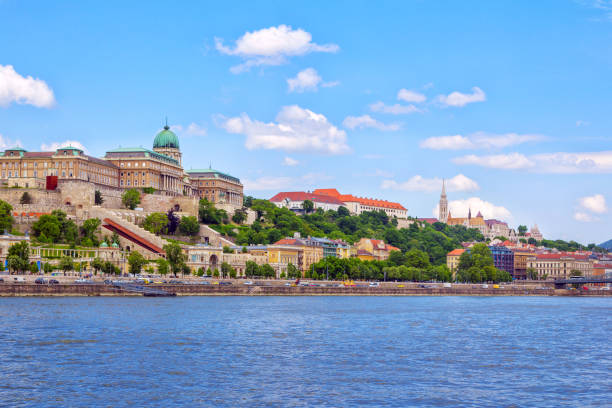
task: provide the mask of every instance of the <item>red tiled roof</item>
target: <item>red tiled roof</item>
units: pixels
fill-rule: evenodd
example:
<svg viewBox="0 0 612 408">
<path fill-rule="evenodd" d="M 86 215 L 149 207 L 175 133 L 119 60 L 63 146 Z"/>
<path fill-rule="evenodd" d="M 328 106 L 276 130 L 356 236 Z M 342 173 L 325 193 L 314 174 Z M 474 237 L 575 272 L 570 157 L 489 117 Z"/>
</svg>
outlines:
<svg viewBox="0 0 612 408">
<path fill-rule="evenodd" d="M 417 220 L 422 221 L 424 221 L 430 224 L 432 224 L 440 221 L 436 218 L 420 218 Z"/>
<path fill-rule="evenodd" d="M 551 254 L 538 254 L 537 257 L 539 259 L 555 259 L 568 258 L 572 258 L 576 260 L 588 260 L 588 256 L 586 255 L 582 255 L 567 253 L 553 253 Z"/>
<path fill-rule="evenodd" d="M 390 202 L 385 200 L 381 200 L 369 198 L 363 198 L 354 196 L 350 194 L 341 194 L 335 189 L 317 189 L 312 192 L 315 194 L 326 195 L 330 196 L 335 197 L 344 202 L 357 202 L 364 205 L 375 207 L 386 208 L 390 208 L 402 210 L 407 210 L 401 204 L 394 202 Z"/>
<path fill-rule="evenodd" d="M 274 245 L 295 245 L 297 241 L 297 239 L 291 238 L 284 238 L 274 243 Z"/>
<path fill-rule="evenodd" d="M 25 152 L 24 155 L 24 157 L 30 157 L 28 158 L 37 157 L 51 157 L 56 153 L 54 152 Z"/>
<path fill-rule="evenodd" d="M 454 256 L 463 254 L 466 250 L 464 249 L 454 249 L 454 250 L 448 253 L 447 256 Z"/>
<path fill-rule="evenodd" d="M 336 198 L 328 195 L 324 195 L 304 192 L 280 192 L 268 200 L 274 202 L 280 202 L 288 198 L 291 201 L 300 201 L 309 200 L 315 202 L 323 203 L 332 204 L 343 206 L 345 204 Z"/>
<path fill-rule="evenodd" d="M 326 195 L 338 198 L 340 195 L 340 193 L 335 189 L 316 189 L 312 192 L 315 194 L 324 195 Z"/>
</svg>

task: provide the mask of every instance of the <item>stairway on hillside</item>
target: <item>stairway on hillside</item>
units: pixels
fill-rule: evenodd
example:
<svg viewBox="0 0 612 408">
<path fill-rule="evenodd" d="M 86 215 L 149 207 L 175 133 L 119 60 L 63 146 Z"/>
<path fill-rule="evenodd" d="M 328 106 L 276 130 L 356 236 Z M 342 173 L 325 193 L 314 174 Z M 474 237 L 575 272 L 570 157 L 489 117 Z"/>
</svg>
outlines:
<svg viewBox="0 0 612 408">
<path fill-rule="evenodd" d="M 89 216 L 98 218 L 102 221 L 107 218 L 122 226 L 130 231 L 160 248 L 162 248 L 170 242 L 148 231 L 129 220 L 129 215 L 119 210 L 115 210 L 98 207 L 92 207 L 89 212 Z"/>
</svg>

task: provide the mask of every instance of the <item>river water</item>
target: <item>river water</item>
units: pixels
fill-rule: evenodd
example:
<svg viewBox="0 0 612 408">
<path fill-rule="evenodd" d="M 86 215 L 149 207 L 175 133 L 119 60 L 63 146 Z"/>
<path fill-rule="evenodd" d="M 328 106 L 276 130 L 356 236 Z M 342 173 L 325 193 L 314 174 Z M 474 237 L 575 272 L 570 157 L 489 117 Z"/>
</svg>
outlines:
<svg viewBox="0 0 612 408">
<path fill-rule="evenodd" d="M 0 298 L 0 406 L 156 407 L 231 406 L 392 406 L 575 407 L 612 405 L 612 298 L 500 297 L 189 297 L 167 298 L 65 298 Z"/>
</svg>

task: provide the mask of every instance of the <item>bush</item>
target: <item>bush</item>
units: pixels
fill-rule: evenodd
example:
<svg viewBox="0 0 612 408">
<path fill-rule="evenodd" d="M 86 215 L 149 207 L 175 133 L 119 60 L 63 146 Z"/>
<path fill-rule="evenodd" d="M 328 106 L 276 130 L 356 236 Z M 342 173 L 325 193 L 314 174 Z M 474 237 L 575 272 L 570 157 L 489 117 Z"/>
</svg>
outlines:
<svg viewBox="0 0 612 408">
<path fill-rule="evenodd" d="M 20 199 L 20 204 L 32 204 L 32 198 L 30 194 L 27 191 L 23 193 Z"/>
<path fill-rule="evenodd" d="M 131 210 L 134 210 L 140 202 L 140 193 L 138 190 L 134 189 L 129 189 L 124 192 L 122 196 L 122 202 L 125 207 Z"/>
</svg>

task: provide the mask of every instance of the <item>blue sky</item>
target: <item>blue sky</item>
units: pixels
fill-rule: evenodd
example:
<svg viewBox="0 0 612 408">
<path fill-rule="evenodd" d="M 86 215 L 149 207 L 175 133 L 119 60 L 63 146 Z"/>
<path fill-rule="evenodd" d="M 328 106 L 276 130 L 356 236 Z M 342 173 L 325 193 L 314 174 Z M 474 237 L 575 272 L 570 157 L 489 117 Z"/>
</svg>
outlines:
<svg viewBox="0 0 612 408">
<path fill-rule="evenodd" d="M 211 166 L 241 178 L 248 194 L 267 199 L 277 192 L 335 187 L 344 193 L 400 201 L 413 216 L 431 217 L 436 207 L 442 178 L 448 179 L 452 215 L 465 215 L 467 208 L 508 221 L 513 226 L 538 224 L 545 237 L 599 242 L 612 238 L 612 121 L 610 95 L 612 85 L 612 3 L 605 1 L 488 1 L 316 2 L 141 2 L 37 2 L 2 0 L 0 4 L 0 147 L 19 143 L 29 150 L 48 149 L 62 143 L 80 143 L 96 157 L 117 146 L 150 146 L 166 115 L 179 136 L 186 169 Z"/>
</svg>

